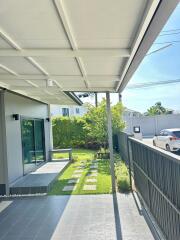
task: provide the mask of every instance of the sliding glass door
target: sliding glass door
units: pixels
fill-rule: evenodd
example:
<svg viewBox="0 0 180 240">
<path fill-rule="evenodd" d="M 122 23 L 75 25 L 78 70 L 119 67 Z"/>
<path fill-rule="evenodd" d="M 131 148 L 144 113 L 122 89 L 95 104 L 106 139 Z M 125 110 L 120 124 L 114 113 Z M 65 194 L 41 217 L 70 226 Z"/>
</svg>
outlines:
<svg viewBox="0 0 180 240">
<path fill-rule="evenodd" d="M 44 121 L 40 119 L 34 119 L 22 118 L 21 122 L 22 136 L 22 150 L 23 156 L 24 174 L 25 174 L 31 171 L 35 168 L 35 166 L 45 161 L 45 153 L 44 134 Z"/>
<path fill-rule="evenodd" d="M 34 123 L 34 131 L 35 135 L 34 133 L 35 141 L 35 152 L 36 164 L 38 164 L 44 161 L 45 157 L 44 140 L 44 124 L 43 120 L 35 120 Z"/>
</svg>

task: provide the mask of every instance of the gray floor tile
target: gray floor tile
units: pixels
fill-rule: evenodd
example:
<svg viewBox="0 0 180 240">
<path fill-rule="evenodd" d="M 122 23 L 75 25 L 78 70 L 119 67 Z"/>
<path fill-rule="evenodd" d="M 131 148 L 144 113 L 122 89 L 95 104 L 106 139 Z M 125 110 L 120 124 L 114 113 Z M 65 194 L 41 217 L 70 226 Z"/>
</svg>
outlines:
<svg viewBox="0 0 180 240">
<path fill-rule="evenodd" d="M 106 195 L 81 195 L 77 196 L 73 195 L 69 196 L 49 196 L 20 199 L 15 200 L 0 213 L 0 239 L 7 240 L 47 240 L 51 239 L 56 240 L 74 240 L 78 239 L 89 240 L 117 240 L 116 235 L 116 223 L 114 217 L 113 197 L 110 193 Z M 139 213 L 133 198 L 131 194 L 128 195 L 118 194 L 117 197 L 118 202 L 123 240 L 153 240 L 152 235 L 143 217 Z"/>
</svg>

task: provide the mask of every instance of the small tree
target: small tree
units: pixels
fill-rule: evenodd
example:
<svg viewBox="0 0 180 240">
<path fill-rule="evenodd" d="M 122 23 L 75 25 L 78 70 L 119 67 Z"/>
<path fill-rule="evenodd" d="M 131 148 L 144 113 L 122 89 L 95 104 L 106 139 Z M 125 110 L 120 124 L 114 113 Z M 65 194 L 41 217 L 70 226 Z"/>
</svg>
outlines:
<svg viewBox="0 0 180 240">
<path fill-rule="evenodd" d="M 86 130 L 89 141 L 94 141 L 101 145 L 103 145 L 105 149 L 107 145 L 107 120 L 106 105 L 106 101 L 104 98 L 97 108 L 91 105 L 88 106 L 88 111 L 85 115 L 84 118 L 85 122 L 84 129 Z M 125 127 L 125 123 L 123 122 L 122 117 L 123 107 L 121 103 L 119 103 L 112 107 L 111 106 L 112 116 L 112 120 L 113 134 L 117 133 Z"/>
<path fill-rule="evenodd" d="M 147 111 L 146 115 L 151 116 L 155 115 L 168 114 L 172 113 L 172 110 L 169 110 L 162 106 L 161 102 L 157 102 L 157 103 L 154 104 L 156 105 L 151 106 Z"/>
</svg>

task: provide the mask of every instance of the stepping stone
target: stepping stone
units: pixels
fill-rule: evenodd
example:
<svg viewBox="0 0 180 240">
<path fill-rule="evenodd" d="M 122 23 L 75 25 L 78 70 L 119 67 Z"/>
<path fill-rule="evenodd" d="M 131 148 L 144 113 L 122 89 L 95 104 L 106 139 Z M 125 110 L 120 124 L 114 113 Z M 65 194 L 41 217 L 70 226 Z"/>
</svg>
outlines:
<svg viewBox="0 0 180 240">
<path fill-rule="evenodd" d="M 98 163 L 98 160 L 92 160 L 92 163 Z"/>
<path fill-rule="evenodd" d="M 77 178 L 72 179 L 68 180 L 68 184 L 74 184 L 79 183 L 79 179 Z"/>
<path fill-rule="evenodd" d="M 72 178 L 80 178 L 82 174 L 74 174 L 73 173 Z"/>
<path fill-rule="evenodd" d="M 78 169 L 83 169 L 87 166 L 77 166 Z"/>
<path fill-rule="evenodd" d="M 88 173 L 87 176 L 92 177 L 97 177 L 97 173 Z"/>
<path fill-rule="evenodd" d="M 83 190 L 87 190 L 92 191 L 96 190 L 96 185 L 84 185 Z"/>
<path fill-rule="evenodd" d="M 93 183 L 97 182 L 97 179 L 87 179 L 86 182 L 89 183 Z"/>
<path fill-rule="evenodd" d="M 95 170 L 91 170 L 91 173 L 97 173 L 99 171 Z"/>
<path fill-rule="evenodd" d="M 70 186 L 65 186 L 63 189 L 63 191 L 72 191 L 76 189 L 76 185 L 68 185 Z"/>
<path fill-rule="evenodd" d="M 90 168 L 91 169 L 97 169 L 99 167 L 95 165 L 91 165 Z"/>
<path fill-rule="evenodd" d="M 75 170 L 74 173 L 82 173 L 84 171 L 82 170 Z"/>
</svg>

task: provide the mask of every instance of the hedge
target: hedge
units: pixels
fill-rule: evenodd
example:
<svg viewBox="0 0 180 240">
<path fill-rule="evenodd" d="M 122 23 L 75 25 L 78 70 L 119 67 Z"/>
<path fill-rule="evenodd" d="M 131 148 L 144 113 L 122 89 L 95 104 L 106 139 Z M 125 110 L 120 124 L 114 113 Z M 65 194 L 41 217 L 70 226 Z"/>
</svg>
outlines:
<svg viewBox="0 0 180 240">
<path fill-rule="evenodd" d="M 76 147 L 83 147 L 86 143 L 87 139 L 87 135 L 85 129 L 83 128 L 84 126 L 84 120 L 81 118 L 73 117 L 75 118 L 63 117 L 56 117 L 52 119 L 53 131 L 53 143 L 55 148 L 59 148 Z"/>
</svg>

